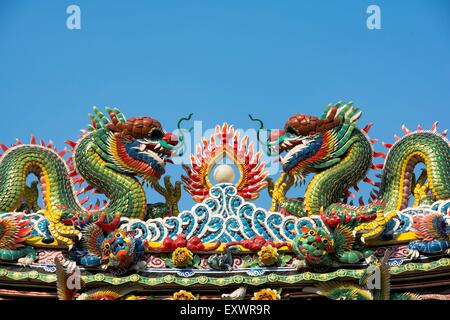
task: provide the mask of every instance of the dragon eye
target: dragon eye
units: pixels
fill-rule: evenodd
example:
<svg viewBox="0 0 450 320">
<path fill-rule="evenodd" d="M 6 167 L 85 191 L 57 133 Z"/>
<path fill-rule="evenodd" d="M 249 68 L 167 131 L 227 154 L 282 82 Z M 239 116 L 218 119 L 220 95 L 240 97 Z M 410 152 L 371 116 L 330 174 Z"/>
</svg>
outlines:
<svg viewBox="0 0 450 320">
<path fill-rule="evenodd" d="M 322 240 L 323 244 L 328 244 L 328 240 L 326 239 L 324 239 Z"/>
<path fill-rule="evenodd" d="M 110 246 L 107 242 L 104 246 L 104 248 L 108 250 L 110 247 Z"/>
<path fill-rule="evenodd" d="M 161 130 L 157 129 L 153 129 L 150 134 L 150 138 L 153 139 L 161 139 L 164 135 L 164 134 Z"/>
<path fill-rule="evenodd" d="M 121 233 L 119 232 L 118 232 L 114 235 L 118 238 L 122 237 L 121 236 Z"/>
<path fill-rule="evenodd" d="M 308 233 L 308 235 L 312 235 L 311 236 L 315 235 L 315 231 L 314 230 L 310 230 Z"/>
</svg>

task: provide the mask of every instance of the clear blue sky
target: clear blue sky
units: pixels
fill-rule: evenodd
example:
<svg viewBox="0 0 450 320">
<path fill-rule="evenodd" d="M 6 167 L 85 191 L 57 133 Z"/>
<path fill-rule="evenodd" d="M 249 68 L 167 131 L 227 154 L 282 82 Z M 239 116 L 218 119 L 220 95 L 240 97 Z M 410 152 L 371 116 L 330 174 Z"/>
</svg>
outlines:
<svg viewBox="0 0 450 320">
<path fill-rule="evenodd" d="M 374 121 L 371 137 L 390 142 L 395 132 L 399 134 L 402 123 L 414 128 L 419 122 L 428 129 L 434 120 L 439 120 L 443 129 L 450 127 L 448 111 L 450 104 L 450 2 L 444 0 L 400 1 L 255 1 L 91 1 L 83 0 L 61 1 L 4 1 L 0 2 L 0 94 L 1 124 L 0 141 L 9 144 L 17 137 L 26 141 L 33 132 L 38 138 L 51 139 L 61 148 L 65 139 L 76 139 L 79 128 L 85 128 L 93 105 L 120 107 L 127 116 L 148 115 L 159 119 L 167 130 L 172 130 L 180 117 L 192 112 L 206 129 L 226 120 L 241 128 L 254 126 L 246 117 L 249 112 L 264 119 L 267 127 L 281 127 L 289 116 L 295 113 L 321 114 L 326 104 L 340 100 L 351 100 L 363 110 L 362 125 Z M 81 7 L 82 30 L 67 30 L 66 25 L 66 7 L 75 3 Z M 381 7 L 382 30 L 366 29 L 366 9 L 372 3 Z M 173 165 L 167 172 L 177 179 L 182 171 Z M 186 209 L 193 202 L 185 195 L 180 207 Z M 266 193 L 259 203 L 268 204 Z M 152 203 L 158 197 L 150 197 Z"/>
</svg>

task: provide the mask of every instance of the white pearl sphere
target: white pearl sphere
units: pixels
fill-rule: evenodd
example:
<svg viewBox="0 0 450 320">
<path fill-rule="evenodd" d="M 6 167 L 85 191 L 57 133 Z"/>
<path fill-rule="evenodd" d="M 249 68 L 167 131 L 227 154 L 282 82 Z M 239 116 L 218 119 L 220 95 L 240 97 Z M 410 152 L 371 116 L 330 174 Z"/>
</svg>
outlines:
<svg viewBox="0 0 450 320">
<path fill-rule="evenodd" d="M 226 164 L 221 164 L 216 167 L 214 171 L 213 178 L 214 176 L 215 183 L 219 184 L 220 183 L 231 183 L 233 182 L 235 178 L 235 174 L 233 169 L 230 165 Z"/>
</svg>

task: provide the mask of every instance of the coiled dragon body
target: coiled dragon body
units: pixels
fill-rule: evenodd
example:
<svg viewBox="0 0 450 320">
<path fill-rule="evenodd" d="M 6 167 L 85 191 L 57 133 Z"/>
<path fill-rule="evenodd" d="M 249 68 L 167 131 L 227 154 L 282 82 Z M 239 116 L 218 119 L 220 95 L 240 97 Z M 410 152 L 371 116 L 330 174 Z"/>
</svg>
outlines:
<svg viewBox="0 0 450 320">
<path fill-rule="evenodd" d="M 73 148 L 71 157 L 66 162 L 63 158 L 65 152 L 57 153 L 52 145 L 36 144 L 34 136 L 29 144 L 17 144 L 9 148 L 1 144 L 4 153 L 0 158 L 0 213 L 16 211 L 21 207 L 28 175 L 33 174 L 37 176 L 40 182 L 44 208 L 42 212 L 48 218 L 50 231 L 59 244 L 73 245 L 73 238 L 79 236 L 79 231 L 73 227 L 73 220 L 80 217 L 93 220 L 104 219 L 104 223 L 110 222 L 119 216 L 144 219 L 147 213 L 146 196 L 139 178 L 146 182 L 155 183 L 164 172 L 165 163 L 170 161 L 169 157 L 177 150 L 178 138 L 171 133 L 165 133 L 157 120 L 149 117 L 126 118 L 118 109 L 107 109 L 111 120 L 94 107 L 95 115 L 90 115 L 92 123 L 77 142 L 68 142 Z M 76 195 L 90 190 L 103 194 L 110 200 L 101 209 L 97 204 L 92 211 L 83 206 L 85 200 L 79 200 Z M 81 185 L 84 180 L 89 184 L 86 188 L 76 191 L 74 185 Z"/>
<path fill-rule="evenodd" d="M 418 131 L 411 132 L 403 126 L 405 136 L 397 139 L 394 145 L 384 144 L 390 149 L 387 154 L 374 152 L 371 141 L 367 134 L 368 127 L 361 130 L 356 127 L 356 123 L 362 113 L 350 104 L 339 103 L 327 107 L 321 118 L 300 114 L 292 116 L 286 123 L 283 131 L 279 131 L 271 136 L 270 148 L 286 154 L 280 159 L 284 172 L 277 184 L 278 192 L 273 193 L 273 201 L 272 210 L 280 209 L 296 215 L 319 215 L 326 224 L 332 227 L 342 223 L 354 228 L 364 222 L 383 219 L 384 214 L 407 208 L 414 182 L 414 168 L 419 163 L 424 163 L 426 167 L 427 185 L 431 196 L 436 200 L 450 199 L 450 148 L 444 134 L 437 134 L 435 124 L 431 131 L 424 131 L 419 127 Z M 367 205 L 355 206 L 342 201 L 349 195 L 349 189 L 362 180 L 380 187 L 376 193 L 372 193 L 373 202 Z M 283 197 L 287 189 L 295 183 L 304 181 L 305 176 L 311 173 L 315 174 L 308 186 L 303 199 L 287 199 Z M 365 176 L 371 168 L 382 169 L 381 183 L 377 184 Z M 385 158 L 384 164 L 372 164 L 373 159 L 377 156 Z"/>
</svg>

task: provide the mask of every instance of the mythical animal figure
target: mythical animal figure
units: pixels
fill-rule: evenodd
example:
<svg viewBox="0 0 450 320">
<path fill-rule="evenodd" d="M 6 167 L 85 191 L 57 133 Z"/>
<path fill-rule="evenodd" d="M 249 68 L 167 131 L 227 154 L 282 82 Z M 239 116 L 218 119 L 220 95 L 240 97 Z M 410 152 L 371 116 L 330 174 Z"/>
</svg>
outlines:
<svg viewBox="0 0 450 320">
<path fill-rule="evenodd" d="M 82 234 L 82 238 L 81 242 L 77 242 L 71 249 L 68 254 L 68 258 L 84 266 L 96 266 L 101 265 L 104 270 L 109 268 L 116 274 L 120 274 L 132 269 L 138 271 L 145 267 L 145 262 L 141 261 L 145 250 L 144 242 L 139 238 L 135 238 L 133 234 L 123 229 L 117 228 L 119 220 L 116 218 L 113 224 L 102 224 L 103 216 L 94 223 L 90 223 L 81 226 Z"/>
<path fill-rule="evenodd" d="M 343 264 L 354 264 L 365 258 L 367 258 L 372 254 L 372 250 L 367 248 L 358 250 L 356 249 L 355 238 L 348 226 L 340 225 L 330 232 L 321 227 L 310 228 L 306 227 L 302 227 L 302 233 L 295 238 L 292 244 L 293 250 L 304 264 L 297 267 L 310 267 L 314 269 L 326 269 L 330 267 L 337 267 Z"/>
<path fill-rule="evenodd" d="M 302 114 L 293 115 L 287 121 L 283 130 L 272 132 L 268 144 L 269 150 L 286 154 L 280 158 L 284 172 L 272 191 L 272 212 L 284 208 L 297 216 L 320 215 L 325 223 L 332 227 L 343 224 L 353 227 L 376 218 L 378 213 L 387 213 L 406 208 L 412 192 L 412 179 L 415 166 L 419 163 L 425 163 L 429 189 L 435 201 L 450 198 L 450 147 L 445 137 L 446 131 L 439 135 L 436 130 L 438 124 L 434 124 L 431 131 L 424 131 L 420 126 L 415 133 L 404 127 L 405 136 L 397 139 L 395 145 L 383 144 L 390 149 L 387 154 L 374 152 L 371 139 L 367 135 L 370 125 L 361 130 L 355 126 L 362 113 L 350 103 L 339 102 L 335 105 L 329 105 L 320 118 Z M 356 206 L 344 202 L 350 193 L 349 189 L 362 180 L 379 186 L 379 190 L 372 194 L 373 202 L 366 205 Z M 304 198 L 290 199 L 285 198 L 286 191 L 295 183 L 301 183 L 310 172 L 315 174 L 307 187 Z M 366 177 L 370 168 L 382 170 L 381 181 L 379 185 Z M 384 164 L 372 164 L 374 157 L 385 157 Z"/>
<path fill-rule="evenodd" d="M 390 274 L 390 267 L 388 263 L 390 251 L 386 250 L 384 256 L 380 259 L 372 256 L 369 265 L 364 271 L 360 279 L 359 284 L 355 284 L 346 282 L 332 281 L 319 284 L 314 287 L 306 287 L 302 290 L 305 292 L 315 293 L 333 300 L 450 300 L 450 295 L 440 294 L 419 294 L 407 292 L 401 293 L 391 293 Z"/>
<path fill-rule="evenodd" d="M 426 211 L 413 217 L 412 229 L 418 240 L 412 241 L 408 245 L 410 250 L 409 255 L 412 259 L 417 259 L 421 253 L 427 255 L 439 254 L 440 253 L 449 252 L 450 244 L 449 238 L 450 228 L 447 220 L 448 218 L 437 212 L 430 212 Z"/>
<path fill-rule="evenodd" d="M 36 252 L 33 247 L 24 245 L 25 241 L 32 231 L 31 219 L 24 219 L 21 213 L 6 217 L 0 219 L 0 260 L 15 261 L 17 259 L 19 264 L 25 265 L 29 265 L 36 260 Z"/>
<path fill-rule="evenodd" d="M 237 250 L 239 250 L 239 247 L 235 246 L 230 246 L 226 248 L 224 253 L 220 254 L 215 254 L 209 257 L 207 261 L 208 266 L 212 269 L 217 270 L 227 270 L 229 271 L 233 269 L 233 262 L 232 251 L 236 249 Z"/>
<path fill-rule="evenodd" d="M 65 151 L 57 153 L 51 143 L 47 146 L 42 140 L 40 145 L 36 143 L 36 138 L 32 137 L 30 144 L 23 144 L 19 141 L 11 147 L 0 145 L 4 152 L 0 157 L 0 212 L 13 212 L 21 206 L 26 186 L 26 179 L 29 174 L 35 174 L 40 182 L 44 208 L 41 212 L 48 217 L 50 230 L 57 242 L 71 246 L 78 233 L 71 225 L 71 219 L 74 215 L 91 213 L 91 217 L 94 221 L 103 212 L 107 214 L 106 221 L 112 220 L 117 212 L 125 217 L 145 219 L 148 215 L 146 196 L 139 178 L 156 186 L 157 191 L 163 193 L 168 203 L 176 204 L 179 199 L 179 184 L 170 190 L 165 190 L 158 184 L 158 180 L 165 171 L 165 163 L 171 162 L 170 157 L 175 154 L 182 144 L 182 139 L 178 139 L 174 134 L 165 132 L 158 120 L 148 117 L 136 117 L 127 119 L 118 109 L 107 109 L 110 119 L 94 107 L 95 115 L 90 115 L 92 123 L 77 142 L 66 142 L 73 147 L 72 155 L 66 162 L 63 158 Z M 97 205 L 91 210 L 83 206 L 87 199 L 79 200 L 77 196 L 90 190 L 105 195 L 109 200 L 102 209 Z M 82 186 L 84 180 L 89 185 L 75 192 L 74 185 Z"/>
</svg>

